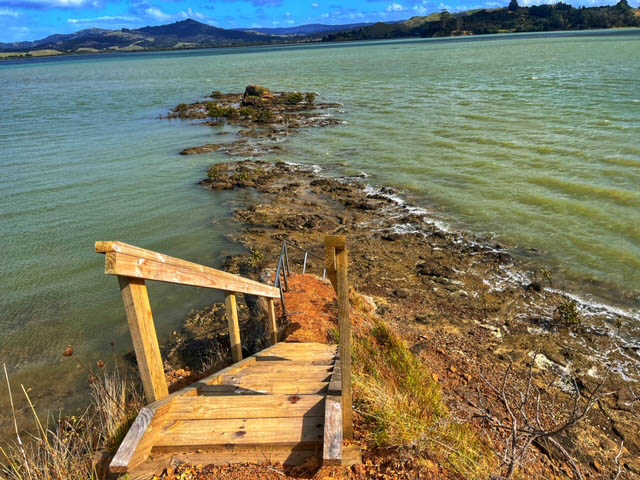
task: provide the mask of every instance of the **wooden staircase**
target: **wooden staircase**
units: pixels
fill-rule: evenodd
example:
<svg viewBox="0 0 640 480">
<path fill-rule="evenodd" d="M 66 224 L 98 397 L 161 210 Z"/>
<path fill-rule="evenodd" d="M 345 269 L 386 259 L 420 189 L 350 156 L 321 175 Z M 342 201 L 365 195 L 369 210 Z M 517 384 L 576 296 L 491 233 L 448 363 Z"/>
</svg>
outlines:
<svg viewBox="0 0 640 480">
<path fill-rule="evenodd" d="M 327 274 L 338 294 L 340 333 L 340 346 L 315 343 L 277 343 L 277 327 L 273 302 L 282 292 L 277 288 L 196 264 L 118 242 L 96 242 L 96 250 L 106 255 L 106 273 L 118 276 L 148 405 L 140 411 L 110 464 L 112 473 L 126 474 L 128 479 L 150 479 L 176 462 L 195 464 L 272 463 L 299 465 L 314 457 L 323 465 L 349 465 L 361 461 L 358 447 L 344 445 L 342 441 L 352 439 L 348 288 L 346 280 L 346 245 L 344 237 L 327 237 Z M 153 280 L 219 289 L 228 292 L 226 303 L 232 353 L 234 364 L 169 396 L 144 280 Z M 267 299 L 271 346 L 242 360 L 236 301 L 237 293 L 262 296 Z"/>
</svg>

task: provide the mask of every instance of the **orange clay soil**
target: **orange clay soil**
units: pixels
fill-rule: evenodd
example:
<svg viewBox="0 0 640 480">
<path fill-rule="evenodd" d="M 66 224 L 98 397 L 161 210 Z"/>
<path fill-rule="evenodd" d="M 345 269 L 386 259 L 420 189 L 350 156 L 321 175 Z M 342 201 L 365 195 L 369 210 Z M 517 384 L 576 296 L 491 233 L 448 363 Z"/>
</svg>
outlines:
<svg viewBox="0 0 640 480">
<path fill-rule="evenodd" d="M 308 342 L 331 343 L 334 336 L 333 332 L 337 327 L 337 308 L 335 291 L 328 280 L 323 281 L 315 276 L 298 274 L 289 278 L 288 283 L 289 289 L 285 295 L 288 316 L 290 321 L 285 330 L 285 342 Z"/>
</svg>

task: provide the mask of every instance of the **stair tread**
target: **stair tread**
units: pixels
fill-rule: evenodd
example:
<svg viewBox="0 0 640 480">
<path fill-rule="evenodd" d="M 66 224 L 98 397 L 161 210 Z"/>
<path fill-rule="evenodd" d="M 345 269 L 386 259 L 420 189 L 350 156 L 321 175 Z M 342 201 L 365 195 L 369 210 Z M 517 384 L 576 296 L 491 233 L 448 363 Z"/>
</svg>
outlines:
<svg viewBox="0 0 640 480">
<path fill-rule="evenodd" d="M 325 396 L 316 394 L 304 395 L 251 395 L 229 396 L 204 396 L 180 398 L 173 401 L 167 419 L 173 420 L 178 419 L 190 420 L 211 419 L 254 418 L 271 418 L 311 416 L 323 416 L 324 410 Z"/>
<path fill-rule="evenodd" d="M 256 444 L 277 444 L 281 445 L 314 442 L 322 441 L 324 429 L 324 416 L 305 416 L 290 418 L 261 418 L 200 420 L 169 420 L 162 425 L 154 446 L 158 447 L 167 446 L 190 446 Z"/>
</svg>

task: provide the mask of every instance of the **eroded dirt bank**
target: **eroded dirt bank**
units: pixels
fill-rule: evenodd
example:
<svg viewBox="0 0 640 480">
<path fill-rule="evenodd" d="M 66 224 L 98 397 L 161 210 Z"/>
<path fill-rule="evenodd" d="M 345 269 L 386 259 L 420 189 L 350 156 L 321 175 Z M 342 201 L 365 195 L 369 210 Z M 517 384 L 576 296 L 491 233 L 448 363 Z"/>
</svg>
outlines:
<svg viewBox="0 0 640 480">
<path fill-rule="evenodd" d="M 550 400 L 543 404 L 547 415 L 561 417 L 578 390 L 584 402 L 597 390 L 602 396 L 585 419 L 557 437 L 560 443 L 578 462 L 586 478 L 626 478 L 640 478 L 640 445 L 638 349 L 623 340 L 629 322 L 619 321 L 606 312 L 580 309 L 559 293 L 550 291 L 544 273 L 523 272 L 506 249 L 468 234 L 442 232 L 419 210 L 397 202 L 398 193 L 390 189 L 373 189 L 355 178 L 328 179 L 303 166 L 255 161 L 242 161 L 215 165 L 201 184 L 208 189 L 254 189 L 258 194 L 255 202 L 235 212 L 235 218 L 247 227 L 235 238 L 253 253 L 229 260 L 229 269 L 247 275 L 272 276 L 283 238 L 321 255 L 323 236 L 331 233 L 348 235 L 350 259 L 350 280 L 355 289 L 375 301 L 376 313 L 402 333 L 417 354 L 430 366 L 442 387 L 448 404 L 459 418 L 472 420 L 483 412 L 484 401 L 495 402 L 485 380 L 499 386 L 509 362 L 513 362 L 514 386 L 525 379 L 535 353 L 534 378 Z M 555 471 L 546 457 L 562 455 L 556 449 L 538 445 L 529 472 L 549 479 L 553 475 L 575 476 L 565 462 L 563 470 Z M 321 273 L 321 263 L 313 259 L 309 270 Z"/>
</svg>

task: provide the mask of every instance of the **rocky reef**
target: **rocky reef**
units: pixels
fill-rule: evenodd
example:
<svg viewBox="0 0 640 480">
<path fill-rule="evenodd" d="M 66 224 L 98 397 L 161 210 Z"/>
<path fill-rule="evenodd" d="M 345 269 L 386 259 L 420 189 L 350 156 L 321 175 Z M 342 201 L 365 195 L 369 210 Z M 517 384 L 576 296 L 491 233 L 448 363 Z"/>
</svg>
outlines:
<svg viewBox="0 0 640 480">
<path fill-rule="evenodd" d="M 242 94 L 215 91 L 204 101 L 188 104 L 180 104 L 169 113 L 168 119 L 201 120 L 200 124 L 217 129 L 226 125 L 238 128 L 237 138 L 230 142 L 213 143 L 184 149 L 179 153 L 183 155 L 202 154 L 219 151 L 230 156 L 255 157 L 268 153 L 281 152 L 283 148 L 281 144 L 286 137 L 296 134 L 300 129 L 335 125 L 342 122 L 331 114 L 323 111 L 338 108 L 340 104 L 332 103 L 318 102 L 316 92 L 273 92 L 266 88 L 255 85 L 249 85 Z M 220 134 L 229 133 L 221 130 Z"/>
</svg>

